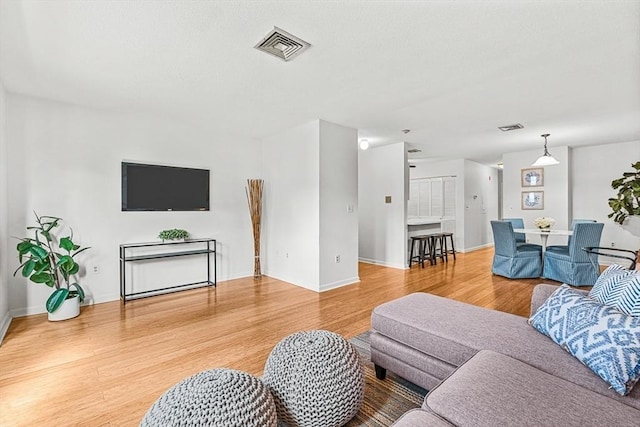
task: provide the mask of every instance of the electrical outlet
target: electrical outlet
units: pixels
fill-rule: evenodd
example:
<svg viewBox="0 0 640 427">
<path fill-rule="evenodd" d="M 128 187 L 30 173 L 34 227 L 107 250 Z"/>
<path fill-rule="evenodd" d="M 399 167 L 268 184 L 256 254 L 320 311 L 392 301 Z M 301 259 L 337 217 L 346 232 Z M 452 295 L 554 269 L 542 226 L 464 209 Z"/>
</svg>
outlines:
<svg viewBox="0 0 640 427">
<path fill-rule="evenodd" d="M 340 263 L 341 261 L 341 257 L 339 254 L 335 256 L 335 261 L 336 263 Z"/>
<path fill-rule="evenodd" d="M 611 247 L 614 248 L 615 248 L 615 242 L 611 242 Z"/>
<path fill-rule="evenodd" d="M 100 272 L 100 266 L 96 265 L 95 264 L 92 268 L 93 273 L 95 274 L 99 274 Z"/>
</svg>

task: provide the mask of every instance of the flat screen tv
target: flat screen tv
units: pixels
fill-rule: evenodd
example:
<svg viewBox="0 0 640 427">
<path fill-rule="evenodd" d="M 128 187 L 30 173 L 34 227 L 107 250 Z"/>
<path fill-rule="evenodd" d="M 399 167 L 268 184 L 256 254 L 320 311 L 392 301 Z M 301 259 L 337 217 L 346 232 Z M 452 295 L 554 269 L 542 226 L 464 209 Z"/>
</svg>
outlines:
<svg viewBox="0 0 640 427">
<path fill-rule="evenodd" d="M 122 162 L 122 211 L 209 211 L 210 170 Z"/>
</svg>

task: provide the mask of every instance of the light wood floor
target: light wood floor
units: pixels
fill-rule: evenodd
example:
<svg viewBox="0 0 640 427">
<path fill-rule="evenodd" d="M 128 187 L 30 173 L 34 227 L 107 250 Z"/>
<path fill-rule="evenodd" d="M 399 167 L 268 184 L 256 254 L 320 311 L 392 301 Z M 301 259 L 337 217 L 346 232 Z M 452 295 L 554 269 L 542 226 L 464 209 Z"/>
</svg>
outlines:
<svg viewBox="0 0 640 427">
<path fill-rule="evenodd" d="M 137 426 L 149 406 L 168 388 L 185 377 L 206 369 L 217 367 L 229 367 L 260 375 L 267 357 L 274 345 L 286 335 L 300 330 L 327 329 L 349 338 L 369 329 L 371 310 L 379 304 L 412 292 L 423 291 L 490 308 L 527 316 L 532 289 L 540 280 L 509 280 L 490 273 L 493 249 L 489 248 L 465 254 L 458 254 L 457 261 L 405 271 L 360 263 L 360 283 L 318 294 L 268 277 L 255 281 L 251 278 L 223 282 L 215 289 L 200 289 L 129 302 L 124 308 L 119 301 L 82 308 L 80 317 L 60 323 L 47 322 L 46 314 L 14 319 L 0 348 L 0 426 Z"/>
</svg>

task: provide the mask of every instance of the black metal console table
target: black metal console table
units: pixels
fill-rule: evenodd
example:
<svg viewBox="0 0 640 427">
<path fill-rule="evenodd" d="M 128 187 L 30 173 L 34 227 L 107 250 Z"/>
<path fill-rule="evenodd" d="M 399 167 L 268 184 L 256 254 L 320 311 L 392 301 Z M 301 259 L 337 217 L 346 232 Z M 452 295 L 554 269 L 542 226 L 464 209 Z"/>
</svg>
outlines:
<svg viewBox="0 0 640 427">
<path fill-rule="evenodd" d="M 129 300 L 152 296 L 189 289 L 193 289 L 206 286 L 216 286 L 217 279 L 216 268 L 216 239 L 191 239 L 177 242 L 171 241 L 164 242 L 136 243 L 121 244 L 119 249 L 120 267 L 120 296 L 124 305 Z M 207 269 L 207 276 L 206 280 L 144 291 L 127 293 L 126 284 L 126 264 L 130 262 L 188 256 L 193 256 L 195 255 L 206 255 Z M 148 248 L 153 247 L 161 247 L 162 251 L 142 254 L 135 254 L 135 249 Z M 196 249 L 184 250 L 185 245 L 191 245 L 198 244 L 202 247 Z M 211 263 L 210 261 L 213 254 L 213 280 L 211 280 Z M 174 245 L 179 245 L 176 250 L 171 250 Z"/>
</svg>

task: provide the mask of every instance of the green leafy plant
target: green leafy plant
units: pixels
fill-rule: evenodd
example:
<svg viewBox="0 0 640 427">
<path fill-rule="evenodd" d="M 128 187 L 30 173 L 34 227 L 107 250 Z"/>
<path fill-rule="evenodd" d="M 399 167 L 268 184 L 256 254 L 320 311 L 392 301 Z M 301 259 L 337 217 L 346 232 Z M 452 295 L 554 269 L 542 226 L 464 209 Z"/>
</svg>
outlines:
<svg viewBox="0 0 640 427">
<path fill-rule="evenodd" d="M 632 172 L 624 172 L 621 178 L 613 180 L 611 185 L 614 190 L 618 190 L 617 197 L 608 199 L 608 203 L 612 211 L 608 216 L 618 223 L 623 224 L 626 218 L 633 215 L 640 215 L 640 161 L 630 165 L 636 170 Z"/>
<path fill-rule="evenodd" d="M 72 229 L 69 236 L 57 239 L 55 232 L 60 225 L 61 218 L 48 216 L 39 216 L 35 213 L 37 226 L 28 226 L 26 230 L 32 230 L 34 234 L 33 238 L 28 237 L 20 239 L 17 248 L 20 265 L 14 273 L 14 277 L 20 270 L 22 276 L 37 284 L 43 284 L 55 289 L 46 302 L 46 309 L 50 314 L 59 308 L 65 300 L 78 296 L 80 302 L 84 301 L 85 293 L 81 286 L 75 282 L 71 283 L 72 277 L 78 273 L 80 266 L 73 258 L 90 247 L 82 248 L 74 243 Z"/>
<path fill-rule="evenodd" d="M 159 233 L 158 237 L 162 239 L 163 240 L 173 240 L 184 239 L 188 238 L 189 234 L 186 230 L 178 229 L 172 229 L 168 230 L 164 230 Z"/>
</svg>

